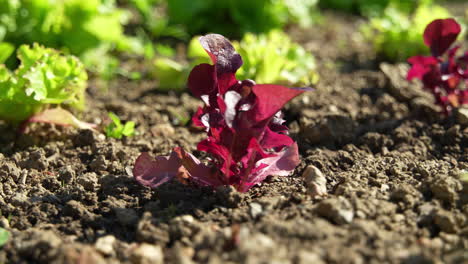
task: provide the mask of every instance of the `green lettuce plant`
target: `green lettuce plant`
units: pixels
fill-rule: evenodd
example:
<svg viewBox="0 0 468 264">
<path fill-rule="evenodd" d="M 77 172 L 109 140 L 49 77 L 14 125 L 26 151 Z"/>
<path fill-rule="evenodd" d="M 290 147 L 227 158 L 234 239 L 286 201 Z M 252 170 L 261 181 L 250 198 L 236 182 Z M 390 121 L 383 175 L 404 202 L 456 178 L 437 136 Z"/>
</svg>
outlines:
<svg viewBox="0 0 468 264">
<path fill-rule="evenodd" d="M 382 16 L 373 18 L 368 23 L 361 28 L 363 35 L 367 40 L 372 42 L 376 52 L 382 59 L 393 62 L 398 61 L 403 61 L 415 54 L 423 54 L 429 51 L 421 40 L 421 37 L 427 24 L 436 19 L 451 17 L 449 11 L 442 7 L 434 5 L 421 5 L 416 9 L 414 13 L 409 16 L 397 8 L 391 6 L 386 8 Z"/>
<path fill-rule="evenodd" d="M 87 74 L 83 65 L 76 57 L 62 54 L 55 50 L 35 44 L 33 46 L 21 45 L 17 51 L 17 56 L 20 62 L 19 67 L 13 72 L 6 68 L 5 65 L 0 65 L 0 120 L 4 120 L 14 125 L 26 120 L 53 105 L 57 106 L 60 105 L 80 109 L 84 107 L 85 98 L 84 98 L 87 81 Z"/>
<path fill-rule="evenodd" d="M 277 83 L 287 85 L 309 85 L 318 81 L 318 75 L 315 70 L 316 66 L 314 57 L 303 49 L 299 44 L 295 43 L 284 33 L 280 31 L 272 31 L 267 34 L 258 35 L 250 34 L 246 34 L 240 42 L 234 42 L 234 46 L 244 59 L 244 66 L 238 71 L 236 76 L 241 79 L 255 79 L 259 82 L 264 83 Z"/>
</svg>

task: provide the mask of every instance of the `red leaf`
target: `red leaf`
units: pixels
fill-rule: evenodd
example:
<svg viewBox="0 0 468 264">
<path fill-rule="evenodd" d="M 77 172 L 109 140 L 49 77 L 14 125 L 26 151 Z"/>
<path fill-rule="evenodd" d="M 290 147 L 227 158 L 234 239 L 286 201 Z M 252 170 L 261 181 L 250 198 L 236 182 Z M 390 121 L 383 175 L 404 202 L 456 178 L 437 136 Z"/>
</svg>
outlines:
<svg viewBox="0 0 468 264">
<path fill-rule="evenodd" d="M 306 91 L 311 90 L 310 88 L 288 88 L 280 85 L 262 84 L 253 86 L 252 92 L 256 95 L 257 99 L 256 104 L 251 111 L 252 122 L 257 123 L 269 119 L 275 115 L 285 104 L 293 98 Z"/>
<path fill-rule="evenodd" d="M 248 175 L 247 179 L 238 187 L 238 191 L 245 192 L 257 184 L 263 181 L 266 177 L 270 175 L 281 176 L 289 176 L 300 162 L 299 157 L 297 144 L 295 143 L 288 148 L 272 157 L 268 157 L 257 161 L 255 165 L 256 170 L 252 174 Z"/>
<path fill-rule="evenodd" d="M 294 142 L 288 135 L 277 133 L 273 131 L 269 128 L 267 127 L 265 130 L 261 143 L 262 147 L 266 149 L 281 148 L 283 147 L 292 145 Z"/>
<path fill-rule="evenodd" d="M 447 19 L 437 19 L 431 22 L 426 28 L 424 32 L 424 43 L 429 46 L 433 55 L 437 57 L 442 55 L 452 44 L 454 42 L 461 31 L 461 26 L 452 18 Z"/>
<path fill-rule="evenodd" d="M 181 173 L 181 167 L 182 165 L 180 159 L 173 153 L 169 156 L 159 156 L 153 159 L 148 153 L 144 152 L 137 159 L 135 163 L 133 171 L 133 175 L 136 181 L 143 185 L 148 187 L 155 188 L 177 176 L 180 171 Z"/>
<path fill-rule="evenodd" d="M 188 80 L 188 86 L 194 96 L 199 97 L 206 95 L 217 94 L 216 87 L 216 82 L 215 69 L 213 65 L 205 64 L 201 64 L 194 67 L 190 73 Z"/>
<path fill-rule="evenodd" d="M 226 73 L 234 73 L 242 66 L 243 62 L 241 56 L 237 53 L 232 45 L 228 39 L 221 35 L 217 34 L 208 34 L 200 38 L 200 42 L 203 47 L 211 58 L 216 67 L 216 71 L 218 75 Z"/>
<path fill-rule="evenodd" d="M 435 66 L 439 63 L 437 59 L 431 56 L 413 56 L 408 59 L 408 62 L 413 65 L 412 66 L 407 75 L 407 80 L 411 80 L 415 78 L 422 80 L 425 74 L 426 74 L 431 71 L 433 66 Z"/>
<path fill-rule="evenodd" d="M 173 153 L 175 153 L 180 160 L 181 163 L 185 169 L 188 173 L 190 178 L 195 181 L 200 185 L 211 186 L 215 187 L 223 184 L 219 180 L 217 173 L 209 167 L 204 164 L 191 154 L 186 152 L 182 148 L 178 147 L 174 149 Z"/>
</svg>

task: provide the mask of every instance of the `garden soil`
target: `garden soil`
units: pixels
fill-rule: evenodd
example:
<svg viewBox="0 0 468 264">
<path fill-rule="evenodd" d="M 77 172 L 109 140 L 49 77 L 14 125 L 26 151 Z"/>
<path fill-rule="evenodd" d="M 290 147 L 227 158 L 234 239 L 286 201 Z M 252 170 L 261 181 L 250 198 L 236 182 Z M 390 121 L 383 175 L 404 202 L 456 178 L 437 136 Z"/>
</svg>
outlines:
<svg viewBox="0 0 468 264">
<path fill-rule="evenodd" d="M 300 147 L 301 163 L 291 177 L 269 177 L 265 182 L 246 193 L 239 193 L 228 187 L 214 189 L 168 182 L 155 191 L 140 185 L 130 176 L 134 161 L 141 152 L 149 152 L 153 155 L 166 155 L 175 146 L 181 146 L 203 159 L 203 154 L 194 149 L 205 133 L 190 126 L 189 119 L 201 102 L 186 93 L 177 94 L 158 91 L 157 82 L 116 80 L 105 91 L 92 77 L 88 91 L 88 109 L 80 116 L 84 120 L 97 123 L 106 122 L 107 112 L 112 111 L 123 119 L 137 122 L 138 136 L 119 140 L 106 138 L 98 132 L 42 125 L 31 125 L 27 134 L 18 134 L 10 127 L 0 124 L 0 225 L 12 233 L 0 253 L 0 263 L 287 263 L 295 264 L 318 263 L 468 263 L 468 183 L 460 180 L 461 171 L 468 170 L 468 127 L 461 114 L 448 118 L 439 115 L 430 95 L 422 91 L 420 85 L 405 81 L 406 64 L 378 64 L 369 44 L 354 33 L 362 21 L 355 18 L 326 14 L 326 23 L 307 30 L 289 29 L 290 35 L 316 56 L 321 79 L 313 91 L 294 99 L 285 109 L 285 115 L 293 137 Z M 129 59 L 128 66 L 138 67 L 137 63 Z"/>
</svg>

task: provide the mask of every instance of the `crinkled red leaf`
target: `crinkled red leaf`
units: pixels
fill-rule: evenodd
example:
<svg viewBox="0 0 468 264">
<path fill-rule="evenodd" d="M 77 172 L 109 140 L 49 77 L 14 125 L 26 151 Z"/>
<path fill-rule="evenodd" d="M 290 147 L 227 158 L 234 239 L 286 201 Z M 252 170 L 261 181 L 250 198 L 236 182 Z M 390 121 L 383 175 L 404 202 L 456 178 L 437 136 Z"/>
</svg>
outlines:
<svg viewBox="0 0 468 264">
<path fill-rule="evenodd" d="M 241 56 L 237 53 L 232 45 L 228 39 L 221 35 L 217 34 L 209 34 L 204 36 L 200 37 L 200 42 L 202 46 L 206 51 L 209 55 L 216 67 L 216 71 L 218 75 L 226 73 L 234 73 L 242 66 L 243 62 Z"/>
<path fill-rule="evenodd" d="M 258 169 L 250 174 L 244 182 L 238 187 L 238 191 L 245 192 L 257 184 L 263 181 L 266 177 L 270 175 L 281 176 L 289 176 L 294 170 L 296 166 L 300 163 L 297 144 L 295 143 L 289 147 L 274 156 L 265 158 L 257 161 L 254 167 Z"/>
<path fill-rule="evenodd" d="M 227 38 L 221 35 L 217 34 L 209 34 L 200 38 L 200 42 L 205 50 L 209 55 L 215 66 L 215 70 L 216 74 L 218 92 L 222 95 L 228 91 L 231 87 L 237 83 L 235 76 L 236 71 L 242 66 L 243 62 L 241 56 L 237 53 L 232 45 Z"/>
<path fill-rule="evenodd" d="M 219 162 L 217 163 L 221 163 L 219 167 L 220 168 L 222 173 L 228 177 L 231 176 L 229 172 L 230 168 L 233 163 L 233 159 L 231 155 L 230 150 L 228 149 L 223 145 L 219 144 L 219 142 L 216 142 L 212 140 L 214 139 L 210 137 L 210 138 L 204 140 L 198 143 L 197 148 L 197 150 L 207 152 L 205 153 L 209 153 Z"/>
<path fill-rule="evenodd" d="M 197 111 L 194 114 L 191 119 L 192 121 L 193 126 L 198 127 L 205 127 L 205 125 L 202 120 L 202 116 L 205 114 L 203 109 L 202 107 L 198 107 Z"/>
<path fill-rule="evenodd" d="M 256 104 L 250 112 L 250 118 L 253 123 L 258 123 L 264 120 L 270 119 L 272 117 L 289 101 L 293 98 L 303 93 L 303 92 L 311 90 L 310 88 L 289 88 L 282 86 L 278 85 L 266 84 L 260 84 L 253 86 L 252 91 L 255 95 L 257 97 Z"/>
<path fill-rule="evenodd" d="M 217 93 L 216 84 L 216 78 L 214 66 L 209 64 L 201 64 L 194 67 L 190 73 L 188 80 L 188 86 L 193 95 L 197 97 L 200 97 L 204 95 L 210 95 Z"/>
<path fill-rule="evenodd" d="M 431 22 L 426 28 L 424 32 L 424 43 L 429 46 L 433 55 L 437 57 L 442 55 L 452 44 L 454 42 L 461 31 L 461 26 L 452 18 L 447 19 L 437 19 Z"/>
<path fill-rule="evenodd" d="M 182 164 L 180 160 L 174 152 L 169 156 L 159 156 L 153 159 L 148 153 L 144 152 L 137 159 L 135 163 L 133 171 L 133 175 L 136 181 L 143 185 L 148 187 L 155 188 L 177 176 L 181 169 Z"/>
<path fill-rule="evenodd" d="M 283 147 L 292 145 L 294 142 L 288 135 L 277 133 L 273 131 L 268 127 L 265 130 L 261 143 L 262 147 L 266 149 L 281 148 Z"/>
<path fill-rule="evenodd" d="M 411 80 L 415 78 L 422 80 L 424 75 L 431 71 L 433 66 L 439 65 L 439 61 L 435 58 L 431 56 L 413 56 L 408 59 L 408 61 L 412 66 L 407 75 L 407 80 Z"/>
<path fill-rule="evenodd" d="M 190 178 L 196 182 L 201 185 L 207 186 L 211 186 L 215 187 L 224 184 L 220 180 L 216 171 L 214 171 L 209 167 L 204 164 L 191 154 L 186 152 L 182 148 L 178 147 L 172 152 L 176 154 L 185 170 L 188 172 Z"/>
<path fill-rule="evenodd" d="M 246 152 L 246 154 L 240 160 L 244 169 L 244 177 L 246 177 L 255 169 L 256 161 L 269 157 L 275 156 L 275 154 L 270 154 L 266 152 L 265 151 L 256 138 L 252 138 L 248 141 L 249 143 Z"/>
</svg>

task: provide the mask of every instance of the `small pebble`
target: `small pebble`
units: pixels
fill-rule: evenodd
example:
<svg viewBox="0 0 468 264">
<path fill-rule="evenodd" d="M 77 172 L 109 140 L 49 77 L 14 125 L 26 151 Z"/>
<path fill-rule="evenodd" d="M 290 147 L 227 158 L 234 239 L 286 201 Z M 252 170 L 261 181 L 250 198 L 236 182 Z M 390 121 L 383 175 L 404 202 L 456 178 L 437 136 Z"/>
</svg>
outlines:
<svg viewBox="0 0 468 264">
<path fill-rule="evenodd" d="M 164 257 L 163 252 L 160 246 L 143 243 L 143 244 L 139 245 L 131 254 L 130 259 L 132 264 L 159 264 L 164 263 Z"/>
<path fill-rule="evenodd" d="M 326 183 L 327 182 L 325 177 L 321 171 L 316 167 L 312 165 L 307 166 L 307 167 L 302 175 L 303 178 L 307 188 L 307 192 L 314 198 L 318 196 L 326 196 L 327 194 Z"/>
<path fill-rule="evenodd" d="M 105 255 L 111 256 L 114 252 L 114 246 L 116 239 L 115 237 L 111 235 L 109 235 L 102 237 L 98 238 L 96 242 L 95 241 L 95 246 L 98 251 Z"/>
</svg>

